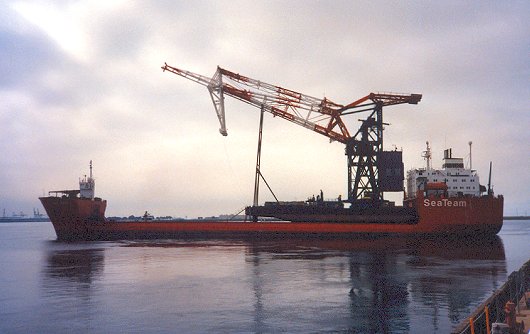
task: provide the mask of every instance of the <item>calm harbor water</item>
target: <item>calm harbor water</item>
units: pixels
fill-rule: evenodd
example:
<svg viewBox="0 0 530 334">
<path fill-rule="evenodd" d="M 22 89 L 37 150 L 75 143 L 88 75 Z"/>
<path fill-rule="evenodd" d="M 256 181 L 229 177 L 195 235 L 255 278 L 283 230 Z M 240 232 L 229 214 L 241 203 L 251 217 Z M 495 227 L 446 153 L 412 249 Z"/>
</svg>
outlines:
<svg viewBox="0 0 530 334">
<path fill-rule="evenodd" d="M 518 268 L 530 258 L 530 221 L 505 221 L 505 225 L 497 238 L 484 241 L 465 240 L 455 241 L 391 238 L 324 241 L 283 240 L 260 242 L 226 241 L 177 241 L 173 240 L 63 243 L 56 241 L 51 223 L 0 223 L 0 333 L 312 333 L 447 333 L 463 319 L 493 291 L 502 285 L 509 273 Z"/>
</svg>

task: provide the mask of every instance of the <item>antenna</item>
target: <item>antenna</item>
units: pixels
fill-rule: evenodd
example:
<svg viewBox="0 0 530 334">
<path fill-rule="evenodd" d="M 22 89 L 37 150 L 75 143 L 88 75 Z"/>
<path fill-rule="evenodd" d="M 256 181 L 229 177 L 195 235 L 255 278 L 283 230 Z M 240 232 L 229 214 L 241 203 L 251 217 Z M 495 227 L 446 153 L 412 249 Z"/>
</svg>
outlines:
<svg viewBox="0 0 530 334">
<path fill-rule="evenodd" d="M 426 147 L 427 145 L 426 151 L 423 152 L 422 157 L 426 159 L 427 166 L 427 170 L 430 170 L 431 166 L 431 155 L 432 157 L 430 146 L 428 141 L 426 141 Z"/>
<path fill-rule="evenodd" d="M 472 141 L 469 141 L 469 169 L 472 170 Z"/>
<path fill-rule="evenodd" d="M 88 179 L 86 174 L 83 179 L 79 180 L 80 193 L 80 197 L 83 198 L 90 199 L 94 199 L 95 181 L 93 178 L 92 160 L 91 159 L 89 165 L 90 171 Z"/>
<path fill-rule="evenodd" d="M 492 166 L 492 162 L 490 161 L 489 177 L 488 182 L 488 195 L 492 195 L 491 182 Z"/>
</svg>

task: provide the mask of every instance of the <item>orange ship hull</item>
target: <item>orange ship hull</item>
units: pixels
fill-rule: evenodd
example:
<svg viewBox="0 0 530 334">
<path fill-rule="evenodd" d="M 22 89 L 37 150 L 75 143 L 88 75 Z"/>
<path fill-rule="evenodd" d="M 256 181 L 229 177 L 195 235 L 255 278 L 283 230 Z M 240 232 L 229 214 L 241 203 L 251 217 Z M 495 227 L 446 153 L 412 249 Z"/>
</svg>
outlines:
<svg viewBox="0 0 530 334">
<path fill-rule="evenodd" d="M 107 201 L 103 200 L 94 200 L 77 198 L 61 197 L 43 197 L 39 198 L 48 215 L 52 223 L 58 239 L 61 240 L 89 240 L 94 239 L 94 232 L 93 227 L 97 225 L 105 222 L 105 213 Z"/>
<path fill-rule="evenodd" d="M 315 222 L 261 221 L 256 222 L 246 221 L 227 221 L 215 219 L 193 220 L 178 220 L 116 221 L 105 219 L 106 201 L 75 198 L 44 197 L 40 199 L 53 225 L 59 240 L 103 240 L 122 239 L 207 237 L 250 238 L 258 238 L 294 236 L 305 237 L 326 238 L 349 237 L 360 234 L 391 235 L 409 235 L 422 234 L 456 236 L 487 236 L 496 235 L 502 227 L 503 217 L 503 197 L 485 196 L 483 197 L 436 198 L 418 198 L 405 201 L 404 205 L 416 209 L 418 218 L 416 223 L 377 222 L 363 223 L 333 222 L 332 219 Z"/>
</svg>

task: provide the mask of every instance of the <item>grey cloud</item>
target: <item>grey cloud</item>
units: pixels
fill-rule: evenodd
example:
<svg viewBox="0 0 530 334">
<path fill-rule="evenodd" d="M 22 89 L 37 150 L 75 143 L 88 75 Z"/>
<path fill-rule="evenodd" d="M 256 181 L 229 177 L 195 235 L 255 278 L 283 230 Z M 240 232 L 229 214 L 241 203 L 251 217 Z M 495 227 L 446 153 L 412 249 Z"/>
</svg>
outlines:
<svg viewBox="0 0 530 334">
<path fill-rule="evenodd" d="M 418 106 L 385 111 L 385 117 L 390 123 L 387 143 L 405 148 L 407 165 L 418 167 L 422 163 L 419 153 L 427 140 L 435 141 L 438 148 L 443 148 L 444 137 L 449 137 L 449 144 L 477 141 L 477 167 L 491 159 L 498 161 L 499 170 L 510 170 L 520 176 L 520 185 L 530 182 L 520 143 L 530 140 L 521 124 L 527 123 L 530 71 L 528 60 L 529 5 L 525 2 L 427 2 L 275 1 L 259 2 L 237 1 L 138 1 L 113 10 L 85 14 L 90 57 L 85 64 L 63 52 L 50 38 L 34 29 L 16 30 L 1 24 L 0 37 L 0 94 L 10 97 L 10 104 L 0 107 L 0 121 L 5 129 L 0 136 L 0 150 L 12 159 L 0 161 L 0 182 L 12 190 L 29 178 L 32 184 L 61 187 L 74 183 L 90 158 L 96 159 L 102 180 L 98 187 L 113 204 L 115 213 L 131 213 L 148 197 L 156 196 L 156 184 L 163 186 L 171 195 L 156 201 L 155 212 L 174 214 L 189 207 L 188 215 L 204 215 L 192 200 L 222 203 L 226 210 L 241 206 L 248 181 L 220 179 L 249 174 L 245 167 L 254 160 L 255 130 L 258 113 L 249 106 L 227 99 L 227 113 L 230 139 L 219 138 L 217 121 L 205 88 L 159 69 L 164 62 L 209 76 L 218 64 L 248 76 L 318 97 L 326 96 L 337 103 L 348 103 L 372 91 L 423 92 L 424 98 Z M 309 142 L 313 152 L 329 152 L 328 141 L 270 116 L 267 120 L 266 151 L 301 153 Z M 498 175 L 498 189 L 507 194 L 507 212 L 528 203 L 530 195 L 507 177 Z M 344 156 L 327 157 L 326 167 L 340 170 L 325 183 L 339 194 L 345 186 Z M 274 169 L 280 163 L 266 160 L 264 166 L 276 181 L 286 169 L 316 177 L 318 171 L 291 161 L 281 161 L 281 171 Z M 35 203 L 35 195 L 29 187 L 17 191 L 16 203 Z M 305 197 L 306 185 L 287 190 L 284 197 Z M 286 130 L 304 138 L 281 140 Z M 227 189 L 224 182 L 242 184 L 236 189 Z M 213 204 L 208 214 L 224 213 Z M 501 136 L 505 145 L 492 148 Z M 227 195 L 223 201 L 216 199 L 221 190 Z M 358 122 L 353 118 L 348 124 L 354 130 Z M 219 173 L 213 172 L 209 165 L 217 165 Z M 162 174 L 168 183 L 161 183 Z"/>
</svg>

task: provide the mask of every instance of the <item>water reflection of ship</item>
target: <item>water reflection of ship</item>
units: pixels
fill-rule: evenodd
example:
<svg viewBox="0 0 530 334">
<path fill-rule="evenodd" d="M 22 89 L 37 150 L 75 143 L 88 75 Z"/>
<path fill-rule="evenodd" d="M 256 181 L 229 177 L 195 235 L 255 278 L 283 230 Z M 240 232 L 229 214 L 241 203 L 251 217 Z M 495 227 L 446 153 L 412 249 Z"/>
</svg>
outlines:
<svg viewBox="0 0 530 334">
<path fill-rule="evenodd" d="M 79 289 L 89 289 L 95 280 L 102 275 L 104 264 L 104 253 L 103 249 L 63 249 L 51 251 L 47 257 L 46 265 L 43 269 L 43 275 L 45 284 L 50 293 L 54 293 L 55 288 L 59 290 L 63 293 L 71 288 L 73 292 L 79 292 Z"/>
<path fill-rule="evenodd" d="M 60 317 L 68 318 L 69 331 L 74 332 L 84 331 L 92 327 L 94 308 L 94 297 L 97 293 L 94 283 L 102 276 L 104 264 L 104 253 L 102 249 L 71 249 L 79 245 L 60 245 L 69 248 L 53 249 L 48 252 L 44 267 L 42 268 L 41 275 L 43 298 L 51 300 L 46 304 L 50 307 L 42 312 L 60 313 Z M 57 327 L 54 322 L 41 323 L 40 332 L 59 332 L 68 327 Z M 52 318 L 57 320 L 57 314 Z"/>
<path fill-rule="evenodd" d="M 507 275 L 504 249 L 501 239 L 497 237 L 493 239 L 483 240 L 481 244 L 467 244 L 467 241 L 461 241 L 461 245 L 448 245 L 441 248 L 427 247 L 425 253 L 420 256 L 412 258 L 407 264 L 412 269 L 422 273 L 419 277 L 409 284 L 408 288 L 415 303 L 427 306 L 425 309 L 427 314 L 430 306 L 433 328 L 436 328 L 438 319 L 437 315 L 441 309 L 447 309 L 447 315 L 453 327 L 457 325 L 492 292 L 501 286 Z"/>
<path fill-rule="evenodd" d="M 278 330 L 270 321 L 278 309 L 278 297 L 286 297 L 280 310 L 290 312 L 282 306 L 292 307 L 291 301 L 300 299 L 316 305 L 299 305 L 306 317 L 318 307 L 318 313 L 323 312 L 318 321 L 329 322 L 330 328 L 340 328 L 350 332 L 410 332 L 419 318 L 429 321 L 431 328 L 437 331 L 445 331 L 448 322 L 456 324 L 484 299 L 483 293 L 492 291 L 501 285 L 506 275 L 506 265 L 504 249 L 501 239 L 497 237 L 479 243 L 468 244 L 466 240 L 434 240 L 385 237 L 374 239 L 308 241 L 304 240 L 292 240 L 259 242 L 211 241 L 156 241 L 128 243 L 123 245 L 128 247 L 189 248 L 216 246 L 245 247 L 249 273 L 249 282 L 253 291 L 254 319 L 253 325 L 256 333 Z M 44 286 L 49 294 L 73 295 L 85 301 L 78 306 L 89 308 L 94 282 L 104 274 L 104 249 L 63 249 L 50 252 L 43 270 Z M 303 271 L 292 271 L 284 266 L 301 266 Z M 284 293 L 288 295 L 291 285 L 294 289 L 292 296 L 279 296 Z M 319 295 L 331 303 L 316 299 Z"/>
<path fill-rule="evenodd" d="M 300 240 L 296 242 L 289 241 L 251 244 L 248 249 L 253 268 L 253 287 L 256 300 L 255 305 L 255 319 L 257 328 L 264 329 L 263 315 L 266 314 L 266 305 L 263 291 L 268 284 L 273 284 L 274 277 L 267 279 L 274 270 L 268 270 L 270 260 L 299 259 L 314 260 L 346 256 L 350 282 L 349 297 L 350 317 L 347 330 L 354 332 L 407 332 L 411 330 L 410 308 L 418 309 L 416 316 L 423 317 L 431 320 L 432 329 L 440 330 L 440 318 L 447 316 L 453 327 L 474 307 L 479 304 L 484 297 L 484 291 L 489 292 L 496 289 L 502 282 L 506 275 L 506 268 L 504 247 L 500 238 L 496 237 L 469 244 L 467 240 L 435 239 L 383 238 L 348 241 L 349 240 L 326 240 L 315 244 Z M 344 265 L 340 263 L 333 265 L 327 265 L 325 270 L 344 270 Z M 315 265 L 315 271 L 321 271 L 323 266 Z"/>
<path fill-rule="evenodd" d="M 274 258 L 297 257 L 303 259 L 320 258 L 328 256 L 336 256 L 338 252 L 347 252 L 356 251 L 402 253 L 424 257 L 439 257 L 457 260 L 471 259 L 498 260 L 505 260 L 504 247 L 502 241 L 497 235 L 493 237 L 472 241 L 461 238 L 439 238 L 380 237 L 370 238 L 318 240 L 294 239 L 248 242 L 248 253 L 263 253 L 276 254 Z"/>
</svg>

